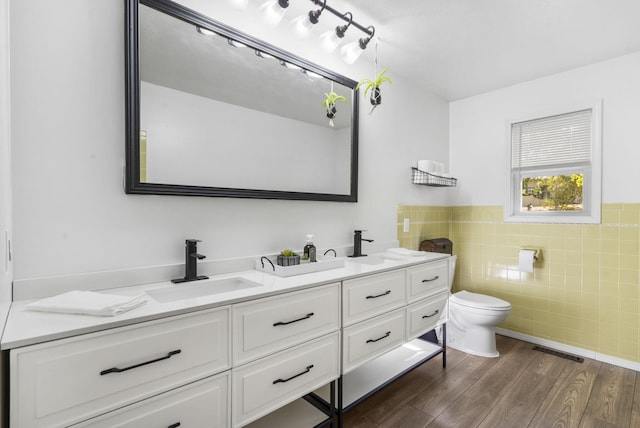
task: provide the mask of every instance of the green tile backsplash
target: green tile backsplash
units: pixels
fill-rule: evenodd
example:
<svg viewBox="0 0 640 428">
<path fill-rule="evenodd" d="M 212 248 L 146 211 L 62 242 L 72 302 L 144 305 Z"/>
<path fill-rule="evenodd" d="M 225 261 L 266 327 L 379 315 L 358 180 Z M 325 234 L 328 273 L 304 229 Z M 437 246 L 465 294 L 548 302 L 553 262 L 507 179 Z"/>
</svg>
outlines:
<svg viewBox="0 0 640 428">
<path fill-rule="evenodd" d="M 640 204 L 603 204 L 601 225 L 544 224 L 516 224 L 503 222 L 504 210 L 502 206 L 472 206 L 452 207 L 398 206 L 398 238 L 402 247 L 417 249 L 421 240 L 442 237 L 452 239 L 454 252 L 458 257 L 454 291 L 461 288 L 498 297 L 510 302 L 513 308 L 509 318 L 500 326 L 506 329 L 590 350 L 630 361 L 640 362 L 640 311 L 639 307 L 640 227 Z M 518 271 L 518 250 L 523 247 L 542 249 L 542 257 L 534 266 L 534 273 L 525 273 Z M 410 231 L 404 233 L 403 218 L 410 218 Z"/>
</svg>

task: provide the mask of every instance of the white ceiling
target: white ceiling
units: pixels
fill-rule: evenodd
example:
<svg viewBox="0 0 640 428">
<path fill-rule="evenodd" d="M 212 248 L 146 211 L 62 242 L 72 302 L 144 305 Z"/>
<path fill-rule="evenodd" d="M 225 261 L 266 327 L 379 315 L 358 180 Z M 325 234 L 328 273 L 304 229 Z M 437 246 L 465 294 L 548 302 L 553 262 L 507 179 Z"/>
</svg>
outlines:
<svg viewBox="0 0 640 428">
<path fill-rule="evenodd" d="M 379 39 L 379 65 L 390 68 L 389 72 L 418 83 L 426 89 L 448 100 L 455 100 L 612 58 L 640 50 L 640 0 L 326 0 L 329 5 L 341 12 L 352 11 L 357 22 L 365 26 L 374 25 Z M 371 46 L 360 61 L 373 58 Z M 358 31 L 358 38 L 364 34 Z"/>
</svg>

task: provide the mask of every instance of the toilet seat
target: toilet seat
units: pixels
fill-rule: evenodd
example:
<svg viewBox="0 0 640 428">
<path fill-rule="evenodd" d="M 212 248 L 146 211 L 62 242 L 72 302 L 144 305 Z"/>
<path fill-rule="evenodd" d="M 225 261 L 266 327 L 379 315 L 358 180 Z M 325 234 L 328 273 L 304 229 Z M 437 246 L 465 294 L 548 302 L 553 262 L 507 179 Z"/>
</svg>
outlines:
<svg viewBox="0 0 640 428">
<path fill-rule="evenodd" d="M 481 294 L 474 293 L 463 290 L 455 293 L 450 296 L 450 301 L 460 305 L 472 308 L 493 310 L 495 311 L 508 310 L 512 308 L 510 303 L 498 298 Z"/>
</svg>

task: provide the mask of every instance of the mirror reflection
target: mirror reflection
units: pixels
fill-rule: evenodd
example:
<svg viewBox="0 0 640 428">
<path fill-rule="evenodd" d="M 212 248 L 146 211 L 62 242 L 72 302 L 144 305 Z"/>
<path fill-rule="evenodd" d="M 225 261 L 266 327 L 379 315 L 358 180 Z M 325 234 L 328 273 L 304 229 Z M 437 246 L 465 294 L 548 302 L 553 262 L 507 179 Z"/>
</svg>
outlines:
<svg viewBox="0 0 640 428">
<path fill-rule="evenodd" d="M 156 0 L 141 2 L 138 9 L 139 48 L 137 55 L 139 100 L 130 108 L 137 114 L 138 130 L 128 128 L 135 147 L 129 147 L 128 176 L 131 193 L 193 194 L 195 188 L 203 195 L 349 201 L 356 201 L 357 157 L 357 99 L 354 95 L 355 82 L 303 61 L 285 52 L 233 30 L 174 3 Z M 330 123 L 323 105 L 324 95 L 332 90 L 349 101 L 337 105 L 338 112 Z"/>
</svg>

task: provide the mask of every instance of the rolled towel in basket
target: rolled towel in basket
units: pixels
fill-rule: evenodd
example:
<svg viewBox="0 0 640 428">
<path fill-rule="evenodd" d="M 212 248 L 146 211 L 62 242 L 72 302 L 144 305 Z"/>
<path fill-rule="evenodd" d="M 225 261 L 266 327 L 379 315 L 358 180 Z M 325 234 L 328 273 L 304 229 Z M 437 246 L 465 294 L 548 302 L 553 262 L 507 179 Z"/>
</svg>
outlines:
<svg viewBox="0 0 640 428">
<path fill-rule="evenodd" d="M 145 294 L 133 296 L 123 296 L 86 291 L 74 290 L 27 304 L 26 309 L 38 311 L 73 314 L 82 314 L 98 316 L 114 316 L 126 312 L 146 303 Z"/>
<path fill-rule="evenodd" d="M 417 164 L 417 168 L 422 171 L 424 172 L 433 173 L 437 172 L 438 168 L 439 167 L 437 162 L 430 160 L 419 160 Z"/>
</svg>

